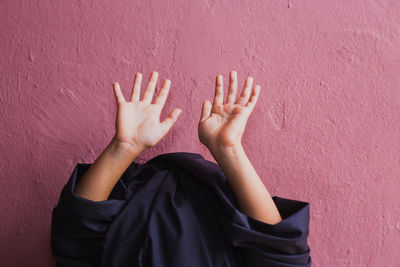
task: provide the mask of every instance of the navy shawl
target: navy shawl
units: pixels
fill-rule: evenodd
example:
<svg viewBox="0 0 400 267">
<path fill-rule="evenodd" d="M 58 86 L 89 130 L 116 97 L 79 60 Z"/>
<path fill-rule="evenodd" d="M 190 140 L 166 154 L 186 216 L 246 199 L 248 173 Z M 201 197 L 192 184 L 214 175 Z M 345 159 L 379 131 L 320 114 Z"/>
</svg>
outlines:
<svg viewBox="0 0 400 267">
<path fill-rule="evenodd" d="M 273 199 L 282 217 L 282 221 L 274 225 L 259 221 L 239 211 L 236 198 L 221 168 L 215 163 L 205 160 L 199 153 L 175 152 L 158 155 L 142 165 L 132 162 L 117 183 L 107 200 L 97 202 L 86 199 L 74 193 L 75 186 L 91 164 L 87 163 L 77 163 L 68 181 L 62 190 L 57 206 L 52 210 L 51 239 L 51 248 L 58 267 L 98 266 L 133 267 L 168 267 L 206 267 L 210 266 L 227 267 L 256 267 L 260 266 L 273 267 L 311 266 L 310 249 L 307 242 L 309 231 L 309 203 L 274 196 Z"/>
</svg>

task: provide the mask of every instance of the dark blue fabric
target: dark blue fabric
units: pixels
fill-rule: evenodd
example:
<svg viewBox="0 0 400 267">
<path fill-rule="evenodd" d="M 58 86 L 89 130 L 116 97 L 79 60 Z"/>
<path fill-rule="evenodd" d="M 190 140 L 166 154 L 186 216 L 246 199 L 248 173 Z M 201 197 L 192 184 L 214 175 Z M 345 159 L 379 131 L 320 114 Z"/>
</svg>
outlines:
<svg viewBox="0 0 400 267">
<path fill-rule="evenodd" d="M 275 196 L 273 198 L 284 220 L 274 225 L 264 223 L 244 214 L 240 211 L 234 194 L 221 168 L 215 163 L 205 160 L 199 153 L 177 152 L 158 155 L 148 161 L 141 167 L 134 162 L 126 170 L 106 201 L 94 202 L 73 193 L 76 184 L 90 166 L 86 163 L 78 163 L 61 193 L 59 201 L 52 213 L 51 246 L 58 267 L 93 266 L 150 266 L 197 267 L 217 266 L 232 267 L 236 266 L 265 267 L 311 266 L 310 249 L 307 242 L 309 231 L 309 203 Z"/>
</svg>

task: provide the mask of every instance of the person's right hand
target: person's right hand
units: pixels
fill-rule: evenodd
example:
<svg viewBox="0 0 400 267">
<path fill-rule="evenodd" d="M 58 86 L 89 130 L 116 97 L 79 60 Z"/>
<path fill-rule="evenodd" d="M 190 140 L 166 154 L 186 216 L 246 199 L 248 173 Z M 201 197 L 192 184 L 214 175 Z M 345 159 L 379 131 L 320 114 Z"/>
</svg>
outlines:
<svg viewBox="0 0 400 267">
<path fill-rule="evenodd" d="M 207 100 L 204 101 L 202 107 L 201 117 L 198 124 L 198 135 L 201 142 L 211 151 L 215 150 L 213 149 L 234 147 L 241 144 L 241 140 L 248 118 L 252 111 L 257 101 L 261 87 L 257 85 L 252 88 L 253 78 L 248 76 L 240 96 L 237 99 L 237 89 L 238 85 L 237 80 L 237 74 L 235 70 L 230 73 L 229 88 L 228 95 L 225 104 L 223 102 L 223 79 L 222 75 L 218 75 L 216 79 L 216 84 L 213 104 Z"/>
<path fill-rule="evenodd" d="M 175 123 L 182 110 L 177 108 L 170 112 L 167 118 L 160 122 L 160 115 L 168 95 L 171 83 L 168 79 L 164 80 L 162 87 L 157 97 L 152 105 L 152 101 L 158 77 L 158 72 L 153 71 L 147 84 L 146 89 L 140 101 L 140 95 L 142 76 L 141 72 L 136 74 L 131 96 L 129 101 L 125 101 L 118 82 L 114 83 L 114 92 L 117 103 L 116 132 L 113 139 L 119 143 L 124 144 L 128 144 L 137 149 L 141 150 L 152 147 L 160 141 L 167 133 Z"/>
</svg>

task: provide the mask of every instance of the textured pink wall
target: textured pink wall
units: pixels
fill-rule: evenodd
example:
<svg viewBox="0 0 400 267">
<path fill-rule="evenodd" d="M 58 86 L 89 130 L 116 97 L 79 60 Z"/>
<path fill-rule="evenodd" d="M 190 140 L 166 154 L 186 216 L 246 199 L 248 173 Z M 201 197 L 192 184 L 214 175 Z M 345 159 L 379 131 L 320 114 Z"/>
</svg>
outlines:
<svg viewBox="0 0 400 267">
<path fill-rule="evenodd" d="M 1 110 L 0 133 L 0 170 L 1 180 L 0 261 L 2 266 L 51 266 L 53 262 L 49 249 L 51 212 L 58 199 L 59 193 L 77 162 L 93 162 L 113 135 L 116 108 L 111 82 L 119 81 L 127 97 L 136 71 L 142 71 L 146 80 L 152 70 L 158 70 L 161 79 L 169 78 L 173 81 L 170 94 L 162 114 L 162 119 L 175 107 L 182 108 L 184 112 L 171 132 L 155 147 L 141 155 L 145 160 L 164 152 L 185 151 L 200 153 L 210 160 L 211 156 L 198 141 L 197 126 L 203 98 L 213 99 L 214 75 L 236 69 L 242 82 L 246 75 L 252 75 L 262 87 L 260 97 L 244 134 L 244 146 L 271 194 L 311 202 L 310 243 L 314 266 L 399 266 L 400 226 L 400 89 L 400 1 L 362 0 L 338 0 L 334 1 L 304 0 L 288 0 L 228 1 L 217 0 L 170 1 L 65 1 L 43 0 L 31 1 L 1 0 L 0 5 L 0 92 Z"/>
</svg>

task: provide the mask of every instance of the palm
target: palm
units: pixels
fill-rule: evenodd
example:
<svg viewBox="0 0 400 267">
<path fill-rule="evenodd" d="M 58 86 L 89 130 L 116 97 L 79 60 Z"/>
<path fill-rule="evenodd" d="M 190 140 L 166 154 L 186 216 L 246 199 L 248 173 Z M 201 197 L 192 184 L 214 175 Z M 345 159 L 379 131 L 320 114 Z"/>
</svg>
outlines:
<svg viewBox="0 0 400 267">
<path fill-rule="evenodd" d="M 234 146 L 241 143 L 241 139 L 249 116 L 257 100 L 259 90 L 259 86 L 256 86 L 251 97 L 250 94 L 252 78 L 248 78 L 244 88 L 240 97 L 236 101 L 237 82 L 236 73 L 231 72 L 231 76 L 228 96 L 225 104 L 222 103 L 223 98 L 222 77 L 217 78 L 214 102 L 212 106 L 208 100 L 203 103 L 202 116 L 199 122 L 198 129 L 199 138 L 202 143 L 211 149 L 216 146 Z"/>
<path fill-rule="evenodd" d="M 214 140 L 210 140 L 211 142 L 213 141 L 217 144 L 232 146 L 240 142 L 240 139 L 244 131 L 247 119 L 246 114 L 246 108 L 239 105 L 233 104 L 227 104 L 223 106 L 215 106 L 211 113 L 210 117 L 206 118 L 199 126 L 199 133 L 202 137 L 202 139 L 207 139 L 207 137 L 213 137 Z"/>
<path fill-rule="evenodd" d="M 141 76 L 137 75 L 135 79 L 135 83 L 130 103 L 125 101 L 120 90 L 119 85 L 115 87 L 114 93 L 115 92 L 118 106 L 116 124 L 116 132 L 115 137 L 118 141 L 128 143 L 143 148 L 152 147 L 163 138 L 175 122 L 181 110 L 177 109 L 173 110 L 165 120 L 161 123 L 159 118 L 168 93 L 170 84 L 169 80 L 164 81 L 164 83 L 159 95 L 155 100 L 154 104 L 151 104 L 151 102 L 155 88 L 155 83 L 157 79 L 157 74 L 153 72 L 142 101 L 139 101 Z"/>
<path fill-rule="evenodd" d="M 121 106 L 118 112 L 117 119 L 117 131 L 119 140 L 131 141 L 135 141 L 142 144 L 146 147 L 150 147 L 157 143 L 162 137 L 162 132 L 161 130 L 158 111 L 156 106 L 152 105 L 144 105 L 140 103 L 127 102 Z"/>
</svg>

